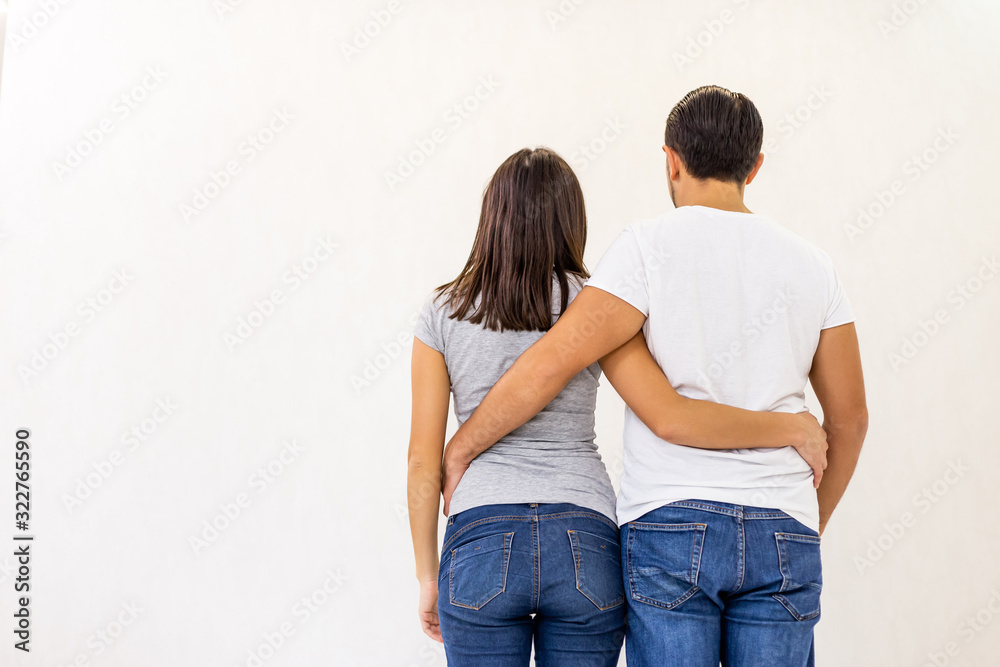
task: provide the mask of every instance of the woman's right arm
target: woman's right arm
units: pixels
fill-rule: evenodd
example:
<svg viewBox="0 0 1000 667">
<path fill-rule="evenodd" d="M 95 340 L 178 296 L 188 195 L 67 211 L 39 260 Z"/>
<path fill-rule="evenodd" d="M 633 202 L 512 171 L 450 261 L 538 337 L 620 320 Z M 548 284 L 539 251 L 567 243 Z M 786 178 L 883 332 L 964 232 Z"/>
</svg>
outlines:
<svg viewBox="0 0 1000 667">
<path fill-rule="evenodd" d="M 438 544 L 438 513 L 442 489 L 441 472 L 450 397 L 450 383 L 444 355 L 414 337 L 411 372 L 412 396 L 411 429 L 408 453 L 407 491 L 409 520 L 416 564 L 416 573 L 420 586 L 419 614 L 423 631 L 435 641 L 442 641 L 437 613 Z"/>
<path fill-rule="evenodd" d="M 720 449 L 793 446 L 814 470 L 814 486 L 818 486 L 826 465 L 826 435 L 816 419 L 807 412 L 799 413 L 757 412 L 685 397 L 678 394 L 652 356 L 641 331 L 628 342 L 599 360 L 602 370 L 621 397 L 641 421 L 657 436 L 671 443 L 706 449 Z"/>
</svg>

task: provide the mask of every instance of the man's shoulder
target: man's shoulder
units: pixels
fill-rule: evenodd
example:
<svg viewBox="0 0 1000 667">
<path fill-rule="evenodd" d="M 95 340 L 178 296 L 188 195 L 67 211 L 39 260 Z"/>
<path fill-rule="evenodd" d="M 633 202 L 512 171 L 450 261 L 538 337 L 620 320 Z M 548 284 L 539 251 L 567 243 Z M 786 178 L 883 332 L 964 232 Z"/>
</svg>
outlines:
<svg viewBox="0 0 1000 667">
<path fill-rule="evenodd" d="M 685 206 L 669 210 L 657 216 L 638 220 L 626 226 L 622 232 L 633 236 L 641 249 L 651 245 L 699 242 L 709 238 L 715 243 L 730 235 L 723 233 L 720 237 L 719 232 L 726 230 L 735 230 L 732 220 L 723 220 L 697 207 Z M 776 221 L 773 217 L 762 214 L 751 214 L 754 234 L 762 238 L 764 243 L 786 257 L 792 255 L 826 267 L 833 265 L 830 256 L 818 245 Z M 722 223 L 722 228 L 712 223 Z"/>
<path fill-rule="evenodd" d="M 682 206 L 664 212 L 658 215 L 638 220 L 624 228 L 633 232 L 638 236 L 684 234 L 689 232 L 712 233 L 720 227 L 731 227 L 736 221 L 729 217 L 731 212 L 718 210 L 700 206 Z M 751 214 L 749 217 L 762 222 L 766 221 L 776 229 L 781 227 L 768 216 Z"/>
<path fill-rule="evenodd" d="M 653 217 L 642 218 L 633 222 L 625 227 L 625 231 L 630 231 L 638 236 L 654 232 L 666 231 L 667 229 L 689 221 L 691 216 L 682 209 L 672 209 Z"/>
<path fill-rule="evenodd" d="M 832 264 L 832 260 L 826 251 L 812 241 L 795 232 L 767 216 L 762 216 L 768 230 L 773 237 L 782 241 L 791 249 L 793 248 L 806 258 L 825 266 Z"/>
</svg>

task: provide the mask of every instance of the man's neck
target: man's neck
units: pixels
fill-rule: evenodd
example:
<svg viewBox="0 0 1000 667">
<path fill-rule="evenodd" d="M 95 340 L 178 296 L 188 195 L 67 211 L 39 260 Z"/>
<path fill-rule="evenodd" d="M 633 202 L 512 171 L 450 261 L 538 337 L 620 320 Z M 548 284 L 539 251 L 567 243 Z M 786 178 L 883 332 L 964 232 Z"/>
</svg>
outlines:
<svg viewBox="0 0 1000 667">
<path fill-rule="evenodd" d="M 677 200 L 674 204 L 678 207 L 695 205 L 727 211 L 743 213 L 753 213 L 744 204 L 742 190 L 732 184 L 714 180 L 689 183 L 683 194 L 678 193 Z"/>
</svg>

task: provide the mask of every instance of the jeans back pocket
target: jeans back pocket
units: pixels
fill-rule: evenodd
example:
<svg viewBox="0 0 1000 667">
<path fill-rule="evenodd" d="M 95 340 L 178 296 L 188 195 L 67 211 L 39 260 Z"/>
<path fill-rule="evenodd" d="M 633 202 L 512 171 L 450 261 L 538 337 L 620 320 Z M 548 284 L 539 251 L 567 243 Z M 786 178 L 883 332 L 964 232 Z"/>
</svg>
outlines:
<svg viewBox="0 0 1000 667">
<path fill-rule="evenodd" d="M 506 580 L 511 546 L 514 532 L 507 532 L 482 537 L 461 545 L 451 550 L 451 561 L 449 573 L 449 598 L 452 605 L 478 610 L 505 590 Z"/>
<path fill-rule="evenodd" d="M 576 530 L 567 530 L 574 559 L 576 583 L 576 588 L 598 608 L 603 611 L 619 606 L 624 603 L 624 590 L 622 578 L 620 546 L 618 542 L 593 534 Z"/>
<path fill-rule="evenodd" d="M 699 590 L 697 583 L 707 524 L 696 523 L 678 524 L 661 524 L 633 522 L 628 524 L 627 561 L 627 571 L 631 596 L 633 600 L 670 610 L 685 602 Z"/>
<path fill-rule="evenodd" d="M 780 602 L 797 621 L 811 620 L 820 614 L 820 599 L 822 588 L 822 574 L 820 538 L 816 536 L 786 533 L 776 533 L 775 537 L 778 551 L 778 560 L 782 578 L 782 583 L 778 593 L 772 596 Z"/>
</svg>

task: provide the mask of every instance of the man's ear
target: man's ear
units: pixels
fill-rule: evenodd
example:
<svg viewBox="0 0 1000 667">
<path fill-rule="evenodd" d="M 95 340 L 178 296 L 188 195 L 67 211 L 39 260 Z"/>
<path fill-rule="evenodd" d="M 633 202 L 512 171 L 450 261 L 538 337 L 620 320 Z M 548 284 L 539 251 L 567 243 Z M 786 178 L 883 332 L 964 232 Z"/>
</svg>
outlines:
<svg viewBox="0 0 1000 667">
<path fill-rule="evenodd" d="M 764 154 L 760 152 L 756 161 L 755 165 L 750 173 L 747 178 L 745 184 L 750 184 L 757 174 L 764 160 Z"/>
<path fill-rule="evenodd" d="M 668 146 L 664 145 L 661 149 L 665 152 L 667 159 L 667 175 L 669 180 L 676 180 L 679 176 L 682 166 L 682 162 L 678 153 Z"/>
</svg>

